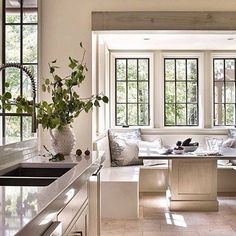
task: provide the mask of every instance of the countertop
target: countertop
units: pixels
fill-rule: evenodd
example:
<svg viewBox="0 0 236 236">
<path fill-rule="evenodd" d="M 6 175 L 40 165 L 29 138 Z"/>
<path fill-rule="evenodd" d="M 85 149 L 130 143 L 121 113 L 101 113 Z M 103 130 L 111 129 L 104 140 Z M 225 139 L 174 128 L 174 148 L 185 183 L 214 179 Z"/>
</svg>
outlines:
<svg viewBox="0 0 236 236">
<path fill-rule="evenodd" d="M 76 155 L 66 156 L 64 161 L 60 162 L 48 162 L 49 157 L 36 156 L 20 163 L 25 163 L 25 165 L 42 165 L 42 163 L 47 163 L 45 164 L 54 166 L 63 165 L 70 165 L 74 163 L 74 167 L 49 185 L 43 187 L 13 186 L 0 186 L 0 203 L 1 207 L 0 228 L 0 236 L 7 235 L 37 235 L 37 226 L 40 231 L 40 228 L 50 223 L 50 221 L 54 218 L 64 205 L 72 199 L 77 192 L 73 188 L 73 183 L 78 180 L 82 176 L 84 180 L 100 166 L 102 153 L 97 152 L 93 152 L 89 157 L 84 156 L 80 157 L 74 156 Z M 30 226 L 33 221 L 34 223 L 33 232 Z M 59 194 L 61 198 L 58 198 Z"/>
</svg>

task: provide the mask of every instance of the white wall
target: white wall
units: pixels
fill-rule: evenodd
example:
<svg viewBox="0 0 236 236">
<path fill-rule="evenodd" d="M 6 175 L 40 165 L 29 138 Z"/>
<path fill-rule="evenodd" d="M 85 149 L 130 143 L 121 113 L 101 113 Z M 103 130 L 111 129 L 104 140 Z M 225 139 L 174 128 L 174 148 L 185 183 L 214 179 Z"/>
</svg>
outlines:
<svg viewBox="0 0 236 236">
<path fill-rule="evenodd" d="M 48 76 L 48 71 L 47 62 L 57 58 L 62 65 L 66 65 L 68 56 L 77 57 L 81 56 L 79 49 L 79 42 L 82 41 L 87 50 L 86 60 L 89 70 L 86 80 L 80 91 L 82 96 L 89 96 L 92 92 L 92 46 L 91 19 L 91 11 L 160 11 L 164 10 L 175 11 L 236 11 L 236 0 L 197 0 L 164 0 L 128 0 L 124 1 L 110 0 L 41 0 L 42 4 L 42 11 L 41 22 L 42 26 L 41 37 L 41 76 Z M 82 114 L 74 124 L 76 136 L 78 141 L 76 147 L 83 147 L 81 148 L 91 147 L 92 135 L 92 114 Z M 42 143 L 48 146 L 49 140 L 49 135 L 45 132 L 41 135 Z M 42 98 L 46 98 L 45 95 L 42 94 Z M 61 68 L 62 73 L 66 71 Z"/>
</svg>

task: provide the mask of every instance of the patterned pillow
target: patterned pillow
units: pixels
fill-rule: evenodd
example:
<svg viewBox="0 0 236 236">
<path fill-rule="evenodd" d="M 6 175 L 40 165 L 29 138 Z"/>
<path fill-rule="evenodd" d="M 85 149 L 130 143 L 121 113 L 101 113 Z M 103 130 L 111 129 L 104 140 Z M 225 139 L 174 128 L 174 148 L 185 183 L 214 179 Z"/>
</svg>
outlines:
<svg viewBox="0 0 236 236">
<path fill-rule="evenodd" d="M 115 167 L 122 166 L 137 165 L 141 165 L 143 164 L 142 159 L 138 158 L 139 149 L 137 144 L 137 140 L 133 139 L 136 137 L 133 134 L 125 136 L 121 136 L 121 137 L 115 133 L 109 130 L 108 135 L 109 133 L 109 140 L 111 159 L 111 166 Z M 130 136 L 131 137 L 133 138 L 131 140 Z"/>
</svg>

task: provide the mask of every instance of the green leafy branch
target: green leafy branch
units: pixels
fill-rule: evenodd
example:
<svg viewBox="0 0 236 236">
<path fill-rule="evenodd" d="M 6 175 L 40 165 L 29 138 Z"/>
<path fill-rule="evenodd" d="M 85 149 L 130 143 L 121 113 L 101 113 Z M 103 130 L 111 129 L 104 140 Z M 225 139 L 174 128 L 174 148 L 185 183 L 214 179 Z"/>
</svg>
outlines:
<svg viewBox="0 0 236 236">
<path fill-rule="evenodd" d="M 38 122 L 45 129 L 53 129 L 57 127 L 60 129 L 64 126 L 73 122 L 75 118 L 79 116 L 81 112 L 85 111 L 87 113 L 94 107 L 100 107 L 100 102 L 108 103 L 108 97 L 103 94 L 93 95 L 87 98 L 81 98 L 77 91 L 82 83 L 85 79 L 85 74 L 88 70 L 86 64 L 84 63 L 84 59 L 86 51 L 81 42 L 80 46 L 83 50 L 83 54 L 81 62 L 73 58 L 69 57 L 69 62 L 68 66 L 70 70 L 69 76 L 62 77 L 56 72 L 59 68 L 56 64 L 57 60 L 52 61 L 49 65 L 49 70 L 52 78 L 45 78 L 42 87 L 42 91 L 45 92 L 50 93 L 52 101 L 42 101 L 36 105 L 38 112 L 37 116 Z M 7 110 L 11 110 L 11 105 L 16 105 L 18 113 L 24 112 L 31 113 L 33 112 L 32 102 L 22 97 L 18 97 L 14 102 L 11 101 L 12 97 L 11 93 L 7 92 L 0 97 L 2 102 L 3 108 Z"/>
</svg>

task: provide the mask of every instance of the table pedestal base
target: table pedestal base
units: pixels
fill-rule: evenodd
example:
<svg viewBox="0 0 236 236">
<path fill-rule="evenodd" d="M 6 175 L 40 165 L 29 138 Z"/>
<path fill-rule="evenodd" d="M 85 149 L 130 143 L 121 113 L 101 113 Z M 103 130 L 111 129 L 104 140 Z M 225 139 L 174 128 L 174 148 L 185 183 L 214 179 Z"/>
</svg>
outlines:
<svg viewBox="0 0 236 236">
<path fill-rule="evenodd" d="M 169 199 L 169 206 L 171 211 L 218 211 L 217 190 L 217 160 L 178 159 L 169 160 L 169 192 L 167 195 Z"/>
</svg>

